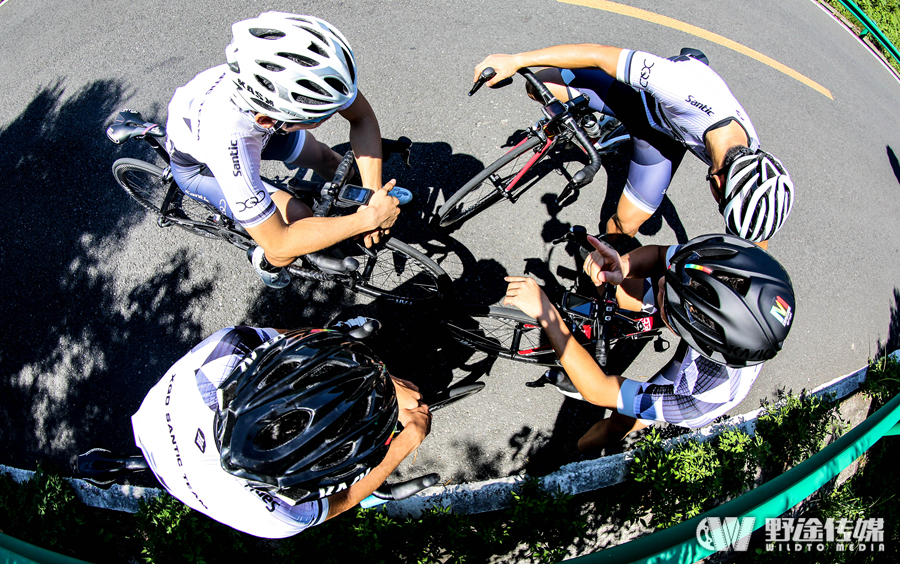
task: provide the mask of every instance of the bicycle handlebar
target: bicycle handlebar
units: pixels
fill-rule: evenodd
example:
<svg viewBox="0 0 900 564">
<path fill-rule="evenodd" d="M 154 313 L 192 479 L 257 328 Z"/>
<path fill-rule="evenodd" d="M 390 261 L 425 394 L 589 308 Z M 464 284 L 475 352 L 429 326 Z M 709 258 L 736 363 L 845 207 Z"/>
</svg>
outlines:
<svg viewBox="0 0 900 564">
<path fill-rule="evenodd" d="M 616 287 L 611 284 L 604 284 L 604 290 L 601 302 L 598 306 L 602 309 L 598 313 L 597 341 L 594 353 L 595 359 L 601 367 L 606 367 L 608 361 L 609 345 L 609 334 L 607 328 L 617 305 L 615 298 Z M 572 241 L 576 243 L 589 252 L 595 251 L 594 247 L 588 242 L 586 227 L 574 224 L 562 239 Z"/>
<path fill-rule="evenodd" d="M 331 211 L 339 191 L 352 177 L 354 172 L 351 168 L 355 162 L 355 156 L 352 150 L 347 150 L 336 170 L 333 180 L 322 185 L 319 198 L 314 210 L 314 217 L 326 217 Z M 410 149 L 412 142 L 409 138 L 402 136 L 396 140 L 382 139 L 382 159 L 384 160 L 394 154 L 400 154 L 406 166 L 410 168 Z"/>
<path fill-rule="evenodd" d="M 547 110 L 559 102 L 544 84 L 534 74 L 528 67 L 519 69 L 517 73 L 523 76 L 537 92 L 544 104 L 545 114 L 551 121 L 558 120 L 562 122 L 566 128 L 572 131 L 579 144 L 583 147 L 589 158 L 590 163 L 573 175 L 569 188 L 579 188 L 590 183 L 600 168 L 601 164 L 599 155 L 588 136 L 571 115 L 571 105 L 567 103 L 563 104 L 565 109 L 558 114 Z M 485 83 L 496 75 L 496 70 L 486 66 L 468 94 L 470 97 L 481 88 Z M 493 88 L 501 87 L 511 83 L 512 79 L 508 78 L 495 84 Z"/>
<path fill-rule="evenodd" d="M 385 501 L 406 499 L 424 489 L 432 486 L 436 484 L 440 481 L 440 477 L 436 472 L 425 475 L 402 482 L 391 484 L 385 483 L 373 492 L 372 496 Z"/>
</svg>

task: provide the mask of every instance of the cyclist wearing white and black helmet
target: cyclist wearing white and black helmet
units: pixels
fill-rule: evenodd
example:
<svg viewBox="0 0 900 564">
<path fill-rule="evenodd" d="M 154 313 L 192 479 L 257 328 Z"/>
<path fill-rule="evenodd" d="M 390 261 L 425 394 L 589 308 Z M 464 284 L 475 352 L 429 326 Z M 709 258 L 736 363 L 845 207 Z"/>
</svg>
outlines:
<svg viewBox="0 0 900 564">
<path fill-rule="evenodd" d="M 135 440 L 158 479 L 171 494 L 189 506 L 237 530 L 265 538 L 284 538 L 326 521 L 359 503 L 374 491 L 429 432 L 431 417 L 414 384 L 391 378 L 382 362 L 364 345 L 334 330 L 308 329 L 285 332 L 247 327 L 229 327 L 214 333 L 177 362 L 149 392 L 132 420 Z M 398 421 L 403 425 L 402 431 L 394 436 Z"/>
<path fill-rule="evenodd" d="M 396 221 L 398 200 L 386 193 L 393 187 L 393 181 L 382 187 L 382 154 L 380 128 L 372 108 L 358 88 L 357 66 L 349 42 L 335 27 L 316 17 L 267 11 L 256 18 L 235 23 L 232 27 L 233 39 L 226 49 L 227 63 L 204 71 L 176 91 L 168 107 L 167 133 L 173 176 L 184 192 L 206 201 L 242 225 L 258 244 L 248 253 L 258 274 L 268 286 L 283 287 L 290 283 L 290 276 L 281 268 L 299 256 L 323 249 L 353 236 L 365 234 L 368 246 Z M 363 186 L 376 190 L 368 205 L 348 216 L 333 218 L 314 218 L 307 204 L 261 181 L 260 160 L 281 160 L 289 165 L 310 168 L 330 181 L 341 159 L 332 149 L 316 140 L 310 132 L 337 112 L 350 123 L 350 142 L 357 159 Z"/>
<path fill-rule="evenodd" d="M 605 373 L 588 352 L 578 344 L 560 315 L 532 278 L 510 277 L 505 302 L 538 319 L 559 357 L 568 378 L 555 381 L 561 391 L 615 411 L 610 417 L 595 424 L 577 443 L 579 451 L 587 451 L 621 440 L 625 435 L 656 421 L 692 428 L 703 427 L 739 404 L 747 395 L 759 373 L 763 362 L 774 357 L 781 349 L 791 327 L 795 310 L 794 294 L 789 275 L 767 251 L 735 235 L 701 235 L 683 245 L 642 247 L 622 256 L 594 237 L 588 238 L 596 249 L 586 260 L 583 268 L 595 284 L 611 283 L 618 286 L 616 296 L 621 308 L 651 312 L 658 309 L 660 319 L 682 339 L 672 360 L 647 381 L 643 382 Z"/>
<path fill-rule="evenodd" d="M 551 67 L 536 73 L 558 99 L 567 100 L 581 93 L 588 94 L 593 110 L 617 117 L 632 135 L 633 147 L 627 182 L 615 213 L 600 229 L 618 249 L 627 248 L 629 240 L 661 204 L 673 176 L 687 149 L 709 166 L 707 181 L 724 217 L 727 231 L 763 246 L 779 230 L 790 213 L 794 202 L 794 190 L 790 177 L 778 159 L 760 149 L 760 142 L 749 116 L 721 77 L 709 67 L 703 54 L 686 48 L 680 56 L 667 59 L 649 53 L 600 45 L 585 44 L 557 46 L 513 55 L 492 54 L 475 68 L 476 80 L 484 68 L 492 67 L 498 72 L 489 85 L 513 75 L 520 68 L 531 66 Z"/>
</svg>

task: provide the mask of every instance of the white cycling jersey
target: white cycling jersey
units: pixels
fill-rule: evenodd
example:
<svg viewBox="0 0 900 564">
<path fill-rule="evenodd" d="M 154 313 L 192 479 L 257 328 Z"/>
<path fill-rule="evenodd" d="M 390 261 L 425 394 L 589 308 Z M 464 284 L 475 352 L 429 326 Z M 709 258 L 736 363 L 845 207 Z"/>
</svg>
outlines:
<svg viewBox="0 0 900 564">
<path fill-rule="evenodd" d="M 273 135 L 272 129 L 262 127 L 255 122 L 255 113 L 242 108 L 231 99 L 236 91 L 232 79 L 234 75 L 225 64 L 200 72 L 187 84 L 177 89 L 168 107 L 167 132 L 167 147 L 171 156 L 173 168 L 206 165 L 218 183 L 235 220 L 245 227 L 253 227 L 268 219 L 276 209 L 260 176 L 261 155 Z M 355 97 L 337 111 L 347 109 L 355 101 Z M 221 202 L 209 202 L 216 208 L 225 210 Z M 297 153 L 302 149 L 302 137 L 296 149 Z M 306 136 L 302 130 L 291 135 Z"/>
<path fill-rule="evenodd" d="M 649 123 L 655 129 L 681 142 L 692 152 L 708 165 L 712 164 L 711 158 L 706 149 L 704 138 L 705 133 L 731 120 L 737 121 L 747 133 L 750 149 L 757 150 L 760 145 L 755 129 L 747 113 L 720 76 L 706 64 L 699 60 L 691 58 L 674 61 L 648 53 L 625 49 L 620 55 L 617 66 L 616 79 L 641 91 Z"/>
<path fill-rule="evenodd" d="M 132 418 L 135 441 L 162 485 L 174 496 L 189 506 L 234 529 L 263 538 L 285 538 L 326 520 L 329 509 L 327 498 L 292 506 L 222 469 L 214 438 L 214 417 L 218 407 L 216 390 L 241 360 L 255 348 L 278 334 L 274 329 L 258 329 L 247 327 L 228 327 L 217 332 L 196 346 L 167 371 L 165 375 L 149 392 Z"/>
<path fill-rule="evenodd" d="M 734 368 L 711 361 L 682 341 L 679 345 L 673 358 L 656 374 L 644 383 L 626 378 L 622 384 L 617 401 L 617 412 L 648 422 L 657 421 L 690 428 L 698 428 L 707 425 L 736 406 L 745 399 L 762 368 L 763 363 L 741 368 Z M 655 294 L 651 283 L 644 299 L 645 309 L 651 313 L 655 311 Z M 668 265 L 680 245 L 673 245 L 667 250 L 666 259 Z"/>
</svg>

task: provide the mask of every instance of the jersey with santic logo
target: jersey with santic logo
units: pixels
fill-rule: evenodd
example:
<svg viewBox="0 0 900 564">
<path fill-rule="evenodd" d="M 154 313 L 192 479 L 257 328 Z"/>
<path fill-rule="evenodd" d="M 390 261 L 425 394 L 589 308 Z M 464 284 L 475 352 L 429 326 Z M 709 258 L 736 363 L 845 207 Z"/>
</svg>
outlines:
<svg viewBox="0 0 900 564">
<path fill-rule="evenodd" d="M 253 227 L 268 219 L 275 211 L 275 207 L 260 176 L 261 154 L 273 134 L 272 129 L 262 127 L 255 122 L 255 114 L 240 107 L 231 99 L 235 92 L 234 75 L 225 64 L 200 72 L 187 84 L 177 89 L 168 107 L 167 131 L 168 139 L 167 145 L 174 165 L 185 167 L 206 165 L 219 184 L 236 221 L 245 227 Z M 355 98 L 338 110 L 347 109 Z M 219 207 L 219 202 L 210 202 L 214 207 Z"/>
<path fill-rule="evenodd" d="M 649 421 L 657 421 L 690 428 L 697 428 L 707 425 L 733 408 L 745 399 L 761 370 L 763 363 L 741 368 L 735 368 L 713 362 L 681 340 L 672 359 L 655 375 L 645 382 L 626 379 L 622 384 L 617 402 L 617 411 L 627 416 Z M 646 310 L 654 311 L 655 294 L 651 286 L 644 300 Z M 666 259 L 668 266 L 680 245 L 673 245 L 667 250 Z M 773 304 L 773 315 L 790 315 L 790 307 L 785 314 L 780 304 Z"/>
<path fill-rule="evenodd" d="M 641 91 L 649 122 L 656 129 L 678 140 L 708 165 L 713 164 L 704 144 L 704 132 L 722 126 L 730 120 L 735 120 L 743 127 L 750 141 L 749 147 L 754 150 L 759 149 L 759 140 L 749 116 L 722 79 L 714 70 L 701 61 L 687 57 L 670 60 L 649 53 L 625 49 L 620 55 L 617 66 L 616 78 Z"/>
<path fill-rule="evenodd" d="M 215 333 L 196 346 L 167 371 L 165 375 L 148 393 L 138 411 L 132 417 L 135 440 L 162 485 L 174 496 L 189 506 L 234 529 L 263 538 L 285 538 L 326 520 L 329 508 L 327 498 L 293 506 L 250 485 L 246 480 L 233 476 L 222 469 L 214 438 L 214 416 L 218 407 L 216 390 L 241 360 L 255 348 L 278 334 L 275 330 L 244 327 L 229 327 Z"/>
</svg>

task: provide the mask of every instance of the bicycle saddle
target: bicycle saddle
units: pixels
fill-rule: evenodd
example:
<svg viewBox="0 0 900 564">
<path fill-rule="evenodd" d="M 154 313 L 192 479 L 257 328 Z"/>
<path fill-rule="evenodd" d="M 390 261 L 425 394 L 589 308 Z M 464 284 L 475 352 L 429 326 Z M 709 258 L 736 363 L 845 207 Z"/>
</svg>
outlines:
<svg viewBox="0 0 900 564">
<path fill-rule="evenodd" d="M 158 124 L 145 121 L 139 113 L 135 111 L 127 109 L 119 112 L 111 126 L 106 131 L 107 137 L 113 142 L 117 144 L 121 144 L 133 138 L 139 138 L 149 135 L 160 138 L 165 137 L 166 133 L 165 128 Z"/>
<path fill-rule="evenodd" d="M 108 488 L 118 477 L 138 471 L 146 470 L 149 466 L 143 456 L 138 455 L 126 457 L 117 456 L 105 449 L 95 448 L 77 456 L 76 475 L 101 488 Z"/>
<path fill-rule="evenodd" d="M 685 47 L 681 49 L 680 54 L 676 56 L 669 57 L 669 60 L 678 61 L 687 60 L 691 58 L 698 60 L 709 66 L 709 61 L 706 55 L 698 49 Z"/>
</svg>

